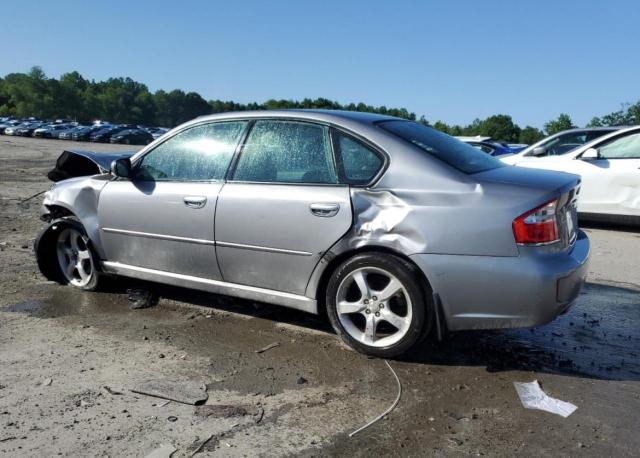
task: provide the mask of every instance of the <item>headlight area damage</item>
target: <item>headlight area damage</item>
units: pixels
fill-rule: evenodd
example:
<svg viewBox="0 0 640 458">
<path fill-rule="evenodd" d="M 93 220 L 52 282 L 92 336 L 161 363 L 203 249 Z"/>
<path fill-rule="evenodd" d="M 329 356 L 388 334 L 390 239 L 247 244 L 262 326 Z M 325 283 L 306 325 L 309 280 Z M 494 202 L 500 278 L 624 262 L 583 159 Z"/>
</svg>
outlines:
<svg viewBox="0 0 640 458">
<path fill-rule="evenodd" d="M 56 182 L 75 177 L 86 176 L 90 176 L 109 172 L 112 161 L 125 157 L 130 157 L 134 154 L 133 152 L 113 153 L 100 153 L 88 151 L 70 150 L 65 150 L 57 160 L 55 168 L 48 172 L 47 176 L 51 181 Z"/>
<path fill-rule="evenodd" d="M 76 222 L 78 227 L 82 229 L 92 243 L 91 249 L 95 250 L 98 257 L 105 257 L 100 243 L 100 234 L 98 228 L 97 207 L 99 194 L 109 180 L 108 172 L 112 161 L 124 157 L 130 157 L 133 152 L 119 153 L 100 153 L 85 151 L 75 151 L 65 150 L 56 162 L 56 167 L 47 174 L 50 180 L 56 182 L 49 191 L 45 193 L 40 218 L 50 224 L 39 234 L 34 245 L 40 269 L 46 277 L 52 279 L 52 269 L 39 261 L 43 259 L 55 259 L 55 255 L 42 255 L 41 250 L 48 249 L 52 246 L 49 239 L 55 236 L 60 229 Z"/>
</svg>

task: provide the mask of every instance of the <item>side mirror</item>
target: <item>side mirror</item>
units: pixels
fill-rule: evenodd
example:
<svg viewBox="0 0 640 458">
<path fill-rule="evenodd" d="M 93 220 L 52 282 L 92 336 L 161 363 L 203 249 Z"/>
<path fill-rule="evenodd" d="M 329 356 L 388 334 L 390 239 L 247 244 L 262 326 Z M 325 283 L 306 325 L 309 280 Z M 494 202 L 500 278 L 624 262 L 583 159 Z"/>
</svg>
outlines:
<svg viewBox="0 0 640 458">
<path fill-rule="evenodd" d="M 599 158 L 599 154 L 597 149 L 595 148 L 588 148 L 588 149 L 584 151 L 580 158 L 580 159 L 585 160 L 594 160 Z"/>
<path fill-rule="evenodd" d="M 131 174 L 131 162 L 129 158 L 119 158 L 121 159 L 114 160 L 111 164 L 110 172 L 112 176 L 116 177 L 125 178 L 130 178 Z"/>
<path fill-rule="evenodd" d="M 532 154 L 534 156 L 542 156 L 546 154 L 547 150 L 547 148 L 543 146 L 540 146 L 533 149 Z"/>
</svg>

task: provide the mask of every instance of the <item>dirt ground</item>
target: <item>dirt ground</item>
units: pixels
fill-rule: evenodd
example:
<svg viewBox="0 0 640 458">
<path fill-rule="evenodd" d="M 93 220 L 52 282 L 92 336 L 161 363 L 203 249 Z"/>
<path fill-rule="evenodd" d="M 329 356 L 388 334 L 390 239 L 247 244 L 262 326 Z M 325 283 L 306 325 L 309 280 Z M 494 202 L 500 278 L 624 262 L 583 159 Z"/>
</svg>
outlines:
<svg viewBox="0 0 640 458">
<path fill-rule="evenodd" d="M 37 217 L 42 197 L 27 198 L 51 186 L 44 176 L 63 148 L 118 150 L 113 146 L 0 136 L 0 456 L 145 456 L 163 444 L 177 448 L 174 457 L 201 456 L 369 456 L 373 455 L 636 456 L 640 445 L 640 232 L 613 227 L 587 227 L 593 246 L 590 279 L 574 308 L 551 324 L 536 329 L 458 333 L 441 343 L 429 341 L 403 358 L 390 362 L 402 382 L 402 397 L 396 409 L 376 424 L 350 439 L 347 434 L 385 410 L 396 397 L 395 379 L 382 360 L 368 358 L 342 347 L 324 319 L 281 308 L 173 288 L 161 288 L 159 305 L 145 310 L 130 310 L 125 291 L 130 282 L 115 281 L 105 293 L 84 293 L 48 282 L 37 272 L 31 245 L 42 224 Z M 205 383 L 210 407 L 169 402 L 130 391 L 141 381 L 150 380 Z M 579 409 L 568 418 L 522 407 L 512 382 L 538 380 L 549 395 L 576 404 Z M 276 342 L 280 345 L 262 353 L 254 351 Z"/>
</svg>

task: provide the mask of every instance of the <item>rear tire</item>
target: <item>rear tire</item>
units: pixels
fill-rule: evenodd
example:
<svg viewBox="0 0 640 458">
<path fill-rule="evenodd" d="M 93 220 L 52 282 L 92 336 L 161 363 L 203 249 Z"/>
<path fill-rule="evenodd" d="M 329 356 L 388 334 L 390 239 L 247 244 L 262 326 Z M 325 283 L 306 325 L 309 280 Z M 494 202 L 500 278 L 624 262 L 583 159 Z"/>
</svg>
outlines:
<svg viewBox="0 0 640 458">
<path fill-rule="evenodd" d="M 405 352 L 422 340 L 430 328 L 433 320 L 433 306 L 422 285 L 422 280 L 414 265 L 396 256 L 384 253 L 367 253 L 354 256 L 341 264 L 333 273 L 327 285 L 326 292 L 327 313 L 334 329 L 344 342 L 361 353 L 384 358 L 397 356 Z"/>
</svg>

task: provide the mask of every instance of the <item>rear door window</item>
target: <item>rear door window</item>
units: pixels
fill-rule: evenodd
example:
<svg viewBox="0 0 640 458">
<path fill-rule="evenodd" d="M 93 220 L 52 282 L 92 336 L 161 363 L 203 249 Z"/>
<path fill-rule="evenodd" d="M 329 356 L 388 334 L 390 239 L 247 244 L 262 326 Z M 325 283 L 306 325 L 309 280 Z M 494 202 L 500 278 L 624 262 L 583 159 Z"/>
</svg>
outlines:
<svg viewBox="0 0 640 458">
<path fill-rule="evenodd" d="M 275 120 L 257 120 L 251 130 L 241 152 L 233 177 L 234 181 L 269 183 L 281 183 L 334 184 L 337 180 L 328 127 L 306 122 Z"/>
</svg>

